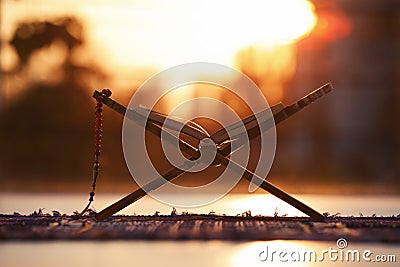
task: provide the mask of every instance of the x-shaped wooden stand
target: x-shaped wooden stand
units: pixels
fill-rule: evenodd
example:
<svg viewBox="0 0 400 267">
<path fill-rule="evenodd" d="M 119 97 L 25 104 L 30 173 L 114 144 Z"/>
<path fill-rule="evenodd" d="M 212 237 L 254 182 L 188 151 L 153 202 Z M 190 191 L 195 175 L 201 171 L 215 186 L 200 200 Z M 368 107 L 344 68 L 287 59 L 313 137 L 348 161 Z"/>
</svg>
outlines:
<svg viewBox="0 0 400 267">
<path fill-rule="evenodd" d="M 229 162 L 231 163 L 230 168 L 236 172 L 243 174 L 242 177 L 250 181 L 255 181 L 265 190 L 308 215 L 316 221 L 324 221 L 324 216 L 307 205 L 291 196 L 256 174 L 250 171 L 229 159 L 233 147 L 239 147 L 247 141 L 255 138 L 260 135 L 261 125 L 267 126 L 276 125 L 283 121 L 329 92 L 333 89 L 332 85 L 329 83 L 312 92 L 295 103 L 286 107 L 281 103 L 271 107 L 273 118 L 269 116 L 269 112 L 263 111 L 245 118 L 241 121 L 227 127 L 232 134 L 243 124 L 247 132 L 239 131 L 232 137 L 229 136 L 226 129 L 222 129 L 210 136 L 200 127 L 196 127 L 196 124 L 189 123 L 185 124 L 168 118 L 168 123 L 165 123 L 167 116 L 163 114 L 140 107 L 133 109 L 128 109 L 110 98 L 95 90 L 93 97 L 99 100 L 117 112 L 136 122 L 147 120 L 146 126 L 146 130 L 161 138 L 162 126 L 174 130 L 178 130 L 182 133 L 195 138 L 200 141 L 205 138 L 211 138 L 217 146 L 218 149 L 213 164 L 228 166 Z M 168 181 L 172 180 L 184 173 L 185 171 L 175 167 L 162 174 L 162 177 L 157 178 L 96 214 L 95 219 L 100 220 L 105 219 L 145 196 L 147 192 L 157 189 Z M 180 139 L 178 139 L 180 149 L 191 157 L 190 160 L 195 160 L 200 157 L 200 153 L 199 149 Z M 164 130 L 163 136 L 167 141 L 176 142 L 176 137 Z"/>
</svg>

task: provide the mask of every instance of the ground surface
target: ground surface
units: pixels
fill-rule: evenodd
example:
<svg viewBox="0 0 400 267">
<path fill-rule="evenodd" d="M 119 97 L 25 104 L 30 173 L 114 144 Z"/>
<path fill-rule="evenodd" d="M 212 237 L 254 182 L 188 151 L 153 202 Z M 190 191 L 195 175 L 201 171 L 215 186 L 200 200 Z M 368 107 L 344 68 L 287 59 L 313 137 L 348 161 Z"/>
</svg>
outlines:
<svg viewBox="0 0 400 267">
<path fill-rule="evenodd" d="M 134 239 L 157 240 L 165 239 L 174 240 L 272 240 L 280 239 L 287 240 L 336 240 L 341 237 L 354 241 L 393 242 L 400 242 L 400 217 L 327 217 L 324 223 L 316 222 L 304 217 L 273 217 L 245 216 L 193 215 L 161 216 L 114 216 L 104 221 L 96 222 L 93 217 L 87 216 L 76 219 L 65 215 L 59 216 L 32 215 L 28 216 L 12 215 L 0 215 L 0 240 L 40 240 L 63 239 Z"/>
</svg>

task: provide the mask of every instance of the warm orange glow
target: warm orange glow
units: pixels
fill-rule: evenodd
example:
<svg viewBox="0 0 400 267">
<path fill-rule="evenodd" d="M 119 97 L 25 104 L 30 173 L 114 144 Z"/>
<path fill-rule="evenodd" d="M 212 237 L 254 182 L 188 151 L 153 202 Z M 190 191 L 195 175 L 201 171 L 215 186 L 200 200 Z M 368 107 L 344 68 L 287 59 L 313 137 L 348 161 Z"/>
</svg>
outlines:
<svg viewBox="0 0 400 267">
<path fill-rule="evenodd" d="M 109 59 L 124 66 L 141 65 L 149 65 L 164 67 L 194 61 L 209 61 L 232 65 L 236 51 L 241 48 L 256 44 L 260 45 L 275 46 L 282 43 L 290 43 L 309 33 L 316 24 L 316 17 L 313 11 L 313 6 L 310 2 L 303 0 L 291 0 L 271 1 L 253 0 L 244 2 L 228 1 L 206 1 L 196 2 L 177 0 L 166 3 L 140 1 L 136 5 L 124 4 L 104 7 L 98 6 L 83 7 L 81 11 L 91 23 L 93 33 L 99 45 L 107 47 Z"/>
<path fill-rule="evenodd" d="M 319 43 L 320 46 L 333 41 L 344 37 L 350 34 L 352 30 L 352 25 L 348 17 L 336 2 L 322 2 L 317 4 L 318 23 L 316 24 L 310 39 L 310 43 L 305 45 L 310 47 L 311 49 L 315 49 L 315 43 Z M 316 39 L 319 42 L 315 42 Z"/>
<path fill-rule="evenodd" d="M 108 53 L 99 52 L 100 57 L 121 66 L 148 65 L 162 68 L 187 62 L 198 61 L 208 61 L 231 65 L 242 68 L 235 63 L 248 64 L 250 71 L 266 79 L 260 85 L 271 104 L 283 99 L 283 84 L 293 76 L 296 65 L 296 55 L 295 42 L 310 33 L 316 25 L 317 20 L 312 2 L 302 0 L 291 0 L 271 1 L 253 0 L 244 2 L 228 1 L 202 1 L 195 4 L 189 1 L 174 0 L 162 5 L 145 2 L 139 2 L 134 6 L 121 4 L 113 7 L 92 6 L 83 8 L 82 11 L 91 22 L 92 30 L 97 42 L 94 46 L 94 50 L 98 49 L 98 42 L 101 48 L 106 46 Z M 245 53 L 241 53 L 237 56 L 238 51 L 252 46 L 251 59 Z"/>
<path fill-rule="evenodd" d="M 272 91 L 266 93 L 270 101 L 275 102 L 282 99 L 282 83 L 292 76 L 296 65 L 296 53 L 293 44 L 311 32 L 317 22 L 313 4 L 306 0 L 290 0 L 270 1 L 260 0 L 238 1 L 221 0 L 189 1 L 184 0 L 158 1 L 139 0 L 135 1 L 117 0 L 112 2 L 93 0 L 82 1 L 74 0 L 63 2 L 51 0 L 38 0 L 34 3 L 28 0 L 14 1 L 8 0 L 3 3 L 1 33 L 3 40 L 10 40 L 18 22 L 29 20 L 43 20 L 65 15 L 76 15 L 85 25 L 86 47 L 73 57 L 80 62 L 90 62 L 93 58 L 112 73 L 110 77 L 118 77 L 118 81 L 124 80 L 122 73 L 129 68 L 163 68 L 192 61 L 209 61 L 238 67 L 236 62 L 250 66 L 250 71 L 264 77 L 269 81 L 261 86 Z M 16 58 L 10 46 L 6 42 L 2 54 L 2 67 L 5 71 L 16 65 Z M 126 80 L 131 89 L 132 81 L 137 81 L 137 71 L 131 71 Z M 244 49 L 250 53 L 237 53 Z M 41 74 L 34 77 L 46 77 Z M 40 70 L 44 70 L 46 63 Z"/>
<path fill-rule="evenodd" d="M 289 0 L 271 1 L 255 0 L 245 1 L 187 1 L 183 0 L 161 1 L 133 1 L 117 0 L 112 2 L 91 0 L 85 1 L 74 0 L 61 3 L 57 1 L 38 0 L 33 3 L 29 1 L 5 1 L 2 13 L 4 17 L 4 24 L 2 28 L 2 36 L 8 40 L 16 23 L 28 19 L 44 19 L 67 14 L 75 14 L 83 20 L 88 28 L 86 32 L 90 37 L 86 39 L 99 60 L 116 65 L 126 66 L 143 66 L 164 67 L 191 61 L 209 61 L 232 65 L 235 53 L 241 48 L 256 44 L 272 46 L 282 43 L 293 42 L 310 32 L 317 22 L 311 2 L 304 0 Z"/>
<path fill-rule="evenodd" d="M 297 50 L 294 43 L 289 43 L 270 47 L 256 46 L 251 46 L 251 47 L 240 51 L 237 55 L 238 64 L 242 70 L 252 78 L 263 92 L 270 104 L 276 103 L 283 100 L 283 89 L 284 83 L 290 80 L 293 76 L 296 70 L 297 56 Z"/>
<path fill-rule="evenodd" d="M 317 17 L 314 11 L 314 5 L 308 1 L 264 1 L 265 8 L 260 7 L 259 11 L 252 14 L 257 17 L 261 17 L 262 12 L 266 9 L 270 11 L 266 17 L 265 23 L 259 22 L 259 25 L 275 25 L 272 27 L 266 27 L 267 31 L 261 31 L 260 39 L 253 38 L 247 49 L 242 49 L 237 55 L 237 65 L 256 82 L 263 92 L 270 104 L 282 101 L 284 94 L 284 83 L 290 80 L 295 73 L 297 60 L 297 51 L 295 43 L 309 34 L 314 28 L 317 23 Z"/>
</svg>

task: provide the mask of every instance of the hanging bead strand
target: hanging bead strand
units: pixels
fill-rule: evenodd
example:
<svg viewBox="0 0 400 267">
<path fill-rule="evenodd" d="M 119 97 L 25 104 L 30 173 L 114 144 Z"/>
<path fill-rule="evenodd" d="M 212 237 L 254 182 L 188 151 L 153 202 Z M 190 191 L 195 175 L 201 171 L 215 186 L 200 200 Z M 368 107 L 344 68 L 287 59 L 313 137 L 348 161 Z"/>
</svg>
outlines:
<svg viewBox="0 0 400 267">
<path fill-rule="evenodd" d="M 93 167 L 92 190 L 89 194 L 89 202 L 80 215 L 83 215 L 87 211 L 94 199 L 95 192 L 97 179 L 99 172 L 99 159 L 101 151 L 101 142 L 103 127 L 103 115 L 102 110 L 104 97 L 110 97 L 112 93 L 110 89 L 103 89 L 101 92 L 101 96 L 97 98 L 97 103 L 95 109 L 95 154 L 94 163 Z"/>
</svg>

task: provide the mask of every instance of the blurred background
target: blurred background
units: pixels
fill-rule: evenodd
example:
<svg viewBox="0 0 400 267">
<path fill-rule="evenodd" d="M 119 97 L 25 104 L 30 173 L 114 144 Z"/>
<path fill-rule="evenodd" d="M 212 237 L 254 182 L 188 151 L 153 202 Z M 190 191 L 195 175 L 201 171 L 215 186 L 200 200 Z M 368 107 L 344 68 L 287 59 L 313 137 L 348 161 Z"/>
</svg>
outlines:
<svg viewBox="0 0 400 267">
<path fill-rule="evenodd" d="M 249 76 L 260 88 L 271 105 L 281 102 L 288 105 L 327 82 L 331 82 L 336 90 L 277 127 L 278 142 L 275 159 L 268 180 L 292 193 L 400 193 L 400 4 L 397 0 L 315 1 L 296 0 L 231 2 L 227 1 L 204 1 L 86 0 L 82 1 L 30 0 L 1 0 L 1 76 L 0 99 L 0 191 L 56 191 L 75 192 L 90 189 L 94 150 L 93 137 L 95 100 L 91 96 L 94 89 L 110 88 L 113 92 L 113 98 L 126 106 L 137 88 L 150 76 L 170 66 L 195 61 L 210 61 L 235 67 Z M 101 173 L 98 183 L 98 191 L 129 191 L 135 186 L 124 162 L 121 141 L 122 116 L 104 107 L 104 129 L 101 159 Z M 247 192 L 247 183 L 234 188 L 234 192 Z M 189 97 L 198 94 L 195 88 L 184 93 Z M 215 98 L 223 99 L 225 94 L 209 92 Z"/>
</svg>

